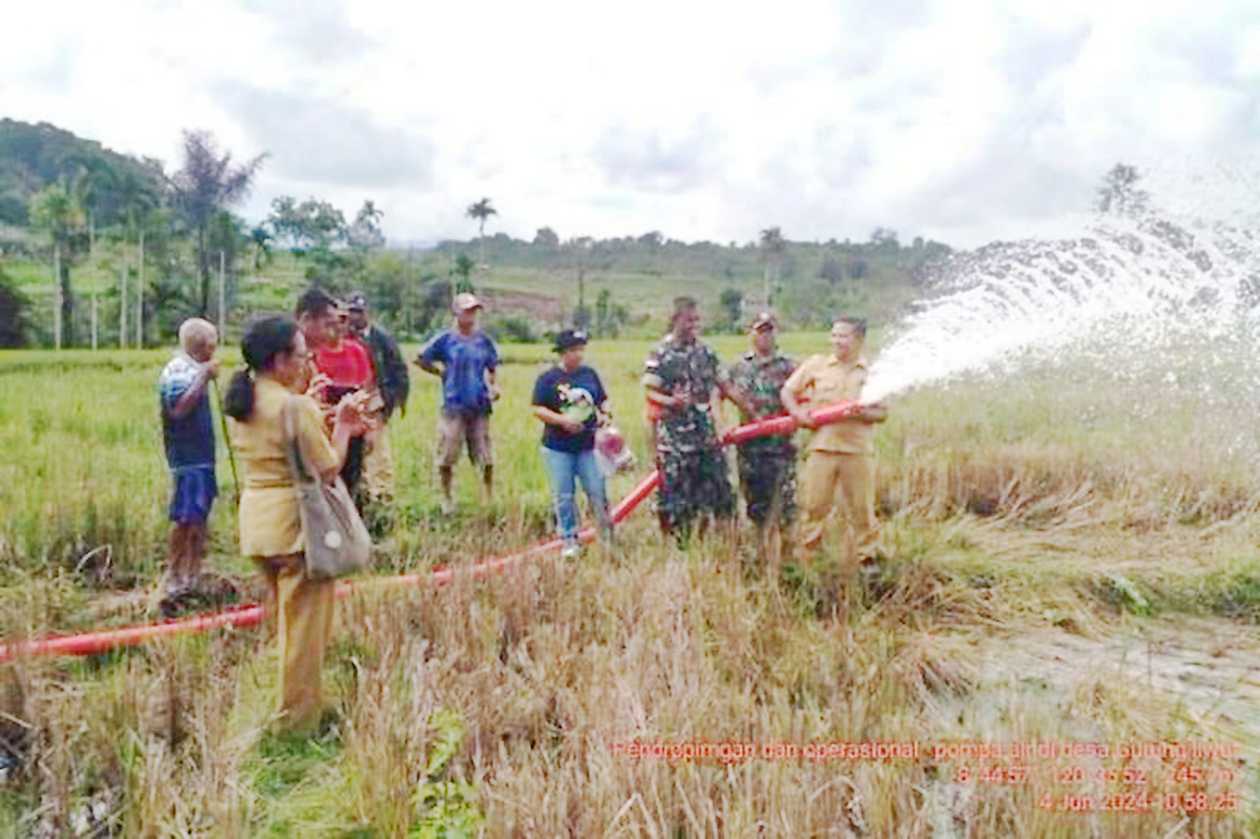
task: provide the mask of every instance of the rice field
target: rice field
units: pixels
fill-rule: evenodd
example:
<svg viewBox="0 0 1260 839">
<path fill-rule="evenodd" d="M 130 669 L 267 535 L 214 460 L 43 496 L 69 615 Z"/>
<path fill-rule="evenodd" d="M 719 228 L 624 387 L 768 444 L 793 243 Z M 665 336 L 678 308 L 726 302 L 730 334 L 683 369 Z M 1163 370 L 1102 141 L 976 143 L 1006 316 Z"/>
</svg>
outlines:
<svg viewBox="0 0 1260 839">
<path fill-rule="evenodd" d="M 1260 481 L 1225 429 L 1185 402 L 1165 404 L 1154 418 L 1135 411 L 1135 390 L 1102 387 L 1080 370 L 1044 370 L 1004 382 L 972 381 L 900 396 L 879 435 L 880 511 L 892 560 L 880 579 L 848 582 L 831 602 L 805 579 L 770 573 L 748 535 L 704 539 L 682 550 L 660 537 L 646 505 L 625 524 L 616 556 L 592 550 L 571 564 L 548 558 L 484 583 L 459 580 L 447 589 L 364 590 L 343 601 L 325 680 L 336 712 L 320 737 L 296 741 L 268 733 L 275 656 L 265 631 L 217 632 L 84 659 L 28 660 L 0 667 L 0 835 L 239 836 L 679 835 L 868 836 L 1244 836 L 1260 830 L 1260 640 Z M 164 352 L 0 352 L 0 637 L 149 620 L 164 548 L 167 492 L 154 385 Z M 528 403 L 533 378 L 551 356 L 543 345 L 503 345 L 502 399 L 495 411 L 497 499 L 482 506 L 471 468 L 460 466 L 456 516 L 440 515 L 431 461 L 437 382 L 414 369 L 410 408 L 391 428 L 399 482 L 395 526 L 379 545 L 379 574 L 465 564 L 550 536 L 550 506 Z M 647 341 L 596 341 L 587 354 L 607 384 L 619 423 L 645 465 L 639 377 Z M 231 471 L 222 446 L 210 565 L 254 599 L 249 565 L 236 555 Z M 1211 744 L 1214 756 L 1151 757 L 1136 746 L 1173 742 Z M 782 344 L 795 355 L 825 348 L 824 335 L 788 334 Z M 712 340 L 725 361 L 744 349 L 742 338 Z M 844 751 L 860 743 L 885 744 L 883 759 Z M 647 468 L 612 482 L 618 499 Z"/>
</svg>

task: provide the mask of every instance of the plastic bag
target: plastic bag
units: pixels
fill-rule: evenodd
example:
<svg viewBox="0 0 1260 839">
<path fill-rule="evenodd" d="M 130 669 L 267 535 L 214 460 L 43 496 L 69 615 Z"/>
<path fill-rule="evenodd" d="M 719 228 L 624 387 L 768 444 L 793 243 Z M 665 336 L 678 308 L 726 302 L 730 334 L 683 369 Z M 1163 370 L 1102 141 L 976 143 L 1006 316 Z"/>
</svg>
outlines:
<svg viewBox="0 0 1260 839">
<path fill-rule="evenodd" d="M 594 451 L 598 467 L 605 477 L 610 477 L 620 472 L 627 471 L 633 468 L 635 464 L 635 457 L 627 445 L 620 431 L 614 425 L 607 425 L 596 430 Z"/>
</svg>

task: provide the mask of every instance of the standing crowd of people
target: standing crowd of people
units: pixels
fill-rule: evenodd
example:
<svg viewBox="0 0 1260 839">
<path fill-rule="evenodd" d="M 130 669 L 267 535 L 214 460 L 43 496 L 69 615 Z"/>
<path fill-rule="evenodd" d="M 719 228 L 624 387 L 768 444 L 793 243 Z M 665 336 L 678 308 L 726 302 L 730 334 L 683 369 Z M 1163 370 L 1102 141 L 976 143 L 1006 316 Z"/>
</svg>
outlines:
<svg viewBox="0 0 1260 839">
<path fill-rule="evenodd" d="M 831 330 L 832 352 L 810 356 L 801 365 L 779 352 L 776 339 L 779 324 L 770 312 L 761 312 L 749 326 L 751 349 L 731 367 L 723 369 L 713 351 L 698 337 L 700 317 L 696 300 L 683 296 L 676 300 L 669 333 L 648 357 L 643 378 L 661 483 L 658 506 L 661 529 L 685 543 L 695 526 L 704 527 L 711 521 L 728 525 L 735 520 L 735 499 L 723 451 L 718 409 L 723 398 L 735 402 L 744 423 L 790 414 L 800 426 L 815 430 L 808 447 L 801 492 L 804 517 L 798 541 L 793 534 L 797 509 L 797 455 L 792 432 L 758 437 L 737 444 L 738 475 L 748 517 L 758 532 L 762 554 L 777 560 L 793 555 L 802 567 L 815 565 L 827 519 L 838 505 L 846 515 L 848 543 L 842 553 L 856 560 L 866 572 L 877 570 L 882 554 L 875 505 L 873 426 L 887 418 L 887 408 L 881 404 L 864 405 L 847 419 L 819 427 L 807 407 L 860 399 L 868 366 L 863 353 L 867 325 L 861 318 L 836 318 Z"/>
<path fill-rule="evenodd" d="M 240 343 L 245 367 L 234 374 L 221 404 L 230 448 L 241 467 L 238 522 L 241 553 L 255 562 L 267 584 L 279 648 L 279 711 L 286 727 L 301 729 L 317 724 L 322 708 L 319 673 L 332 628 L 335 583 L 305 574 L 303 520 L 297 490 L 296 465 L 331 486 L 342 481 L 367 522 L 386 527 L 395 480 L 387 425 L 405 412 L 410 386 L 408 368 L 395 339 L 372 320 L 362 293 L 341 301 L 314 287 L 298 297 L 293 316 L 268 316 L 250 323 Z M 818 427 L 809 406 L 859 399 L 866 374 L 864 320 L 839 317 L 831 327 L 831 350 L 797 363 L 778 350 L 776 318 L 763 311 L 749 325 L 750 350 L 728 367 L 700 337 L 700 311 L 694 298 L 676 298 L 668 334 L 650 351 L 642 378 L 649 438 L 661 480 L 657 502 L 660 529 L 681 544 L 710 527 L 733 533 L 738 507 L 723 447 L 722 400 L 732 401 L 744 423 L 790 414 L 800 426 L 813 429 L 797 491 L 797 452 L 791 432 L 750 439 L 737 444 L 738 480 L 762 555 L 778 563 L 791 555 L 802 567 L 815 565 L 832 508 L 840 507 L 848 524 L 843 554 L 865 569 L 877 569 L 882 554 L 875 511 L 873 427 L 888 414 L 881 404 L 866 405 L 844 420 Z M 197 596 L 211 509 L 217 494 L 216 449 L 210 394 L 219 371 L 215 326 L 195 317 L 179 329 L 180 350 L 161 372 L 159 389 L 166 455 L 172 476 L 171 529 L 163 611 L 171 615 Z M 588 335 L 569 328 L 554 337 L 555 363 L 538 375 L 532 391 L 532 413 L 542 426 L 540 453 L 553 501 L 555 524 L 566 558 L 580 554 L 577 484 L 581 484 L 603 545 L 611 548 L 614 538 L 605 478 L 595 447 L 613 415 L 601 375 L 584 363 Z M 484 306 L 474 294 L 462 293 L 453 298 L 453 325 L 428 342 L 414 363 L 442 381 L 435 455 L 443 514 L 454 512 L 454 471 L 463 449 L 478 470 L 486 500 L 495 487 L 491 416 L 499 396 L 497 347 L 478 322 Z"/>
</svg>

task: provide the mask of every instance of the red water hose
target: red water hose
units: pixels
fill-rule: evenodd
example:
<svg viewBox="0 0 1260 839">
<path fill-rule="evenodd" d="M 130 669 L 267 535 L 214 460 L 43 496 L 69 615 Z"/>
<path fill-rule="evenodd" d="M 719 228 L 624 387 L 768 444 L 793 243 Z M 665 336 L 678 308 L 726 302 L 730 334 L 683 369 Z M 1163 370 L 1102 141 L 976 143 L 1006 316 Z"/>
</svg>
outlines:
<svg viewBox="0 0 1260 839">
<path fill-rule="evenodd" d="M 263 606 L 254 604 L 234 608 L 215 613 L 156 623 L 64 636 L 0 644 L 0 663 L 24 656 L 97 654 L 120 647 L 136 645 L 155 638 L 225 627 L 250 627 L 262 622 L 264 614 Z M 465 569 L 437 568 L 427 572 L 365 579 L 355 583 L 338 583 L 337 597 L 344 597 L 354 589 L 430 584 L 439 587 L 451 583 L 456 573 L 468 574 L 472 579 L 481 579 L 562 547 L 564 542 L 557 537 L 510 555 L 482 560 Z M 789 415 L 754 422 L 734 428 L 723 437 L 723 444 L 737 443 L 763 436 L 791 433 L 798 425 Z M 660 484 L 659 473 L 654 470 L 611 510 L 613 523 L 621 524 Z M 859 407 L 855 402 L 842 402 L 811 411 L 811 418 L 819 425 L 830 424 L 851 416 Z M 580 532 L 579 539 L 585 543 L 595 538 L 595 529 L 587 528 Z"/>
</svg>

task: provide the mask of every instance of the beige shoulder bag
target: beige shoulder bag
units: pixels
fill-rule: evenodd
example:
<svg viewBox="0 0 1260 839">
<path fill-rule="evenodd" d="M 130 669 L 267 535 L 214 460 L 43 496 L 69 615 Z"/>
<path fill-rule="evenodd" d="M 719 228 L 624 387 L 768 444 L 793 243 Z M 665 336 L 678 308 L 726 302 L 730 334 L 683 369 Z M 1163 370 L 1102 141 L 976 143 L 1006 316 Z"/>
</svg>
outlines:
<svg viewBox="0 0 1260 839">
<path fill-rule="evenodd" d="M 307 577 L 313 580 L 326 580 L 349 575 L 365 568 L 370 564 L 371 538 L 340 476 L 331 485 L 310 473 L 303 462 L 297 435 L 296 397 L 289 397 L 283 409 L 287 452 L 299 499 L 300 514 L 305 543 L 305 569 Z"/>
</svg>

